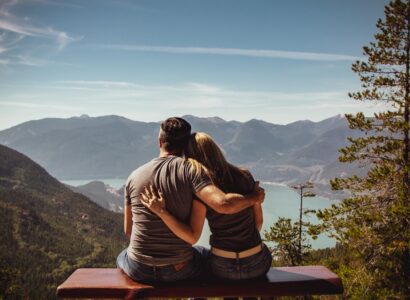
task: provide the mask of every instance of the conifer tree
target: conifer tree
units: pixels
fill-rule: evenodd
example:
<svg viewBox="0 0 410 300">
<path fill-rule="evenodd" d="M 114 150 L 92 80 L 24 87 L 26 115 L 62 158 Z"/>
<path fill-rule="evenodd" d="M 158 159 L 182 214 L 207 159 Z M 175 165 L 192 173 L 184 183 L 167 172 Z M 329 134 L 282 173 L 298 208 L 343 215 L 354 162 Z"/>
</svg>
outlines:
<svg viewBox="0 0 410 300">
<path fill-rule="evenodd" d="M 409 122 L 410 92 L 410 6 L 409 1 L 393 0 L 385 8 L 385 19 L 377 22 L 378 33 L 374 36 L 376 40 L 363 48 L 364 61 L 358 61 L 352 65 L 352 70 L 361 78 L 362 90 L 348 94 L 352 98 L 359 101 L 369 101 L 385 108 L 383 112 L 375 113 L 373 117 L 367 117 L 362 113 L 346 115 L 350 129 L 361 130 L 362 134 L 359 138 L 349 138 L 350 145 L 340 150 L 340 162 L 357 162 L 369 170 L 366 177 L 337 178 L 330 182 L 334 190 L 347 190 L 349 197 L 327 209 L 318 212 L 318 216 L 323 222 L 323 227 L 336 236 L 339 242 L 348 248 L 355 265 L 351 265 L 346 287 L 351 296 L 360 290 L 364 297 L 373 298 L 395 297 L 404 298 L 410 294 L 410 207 L 410 162 L 409 158 L 410 146 L 409 136 L 410 126 Z"/>
<path fill-rule="evenodd" d="M 265 241 L 272 242 L 274 243 L 271 249 L 273 255 L 278 262 L 283 264 L 295 266 L 303 264 L 310 251 L 311 247 L 309 243 L 309 236 L 313 239 L 317 238 L 316 228 L 317 226 L 308 221 L 303 221 L 303 215 L 307 216 L 310 214 L 315 212 L 315 210 L 303 210 L 303 199 L 307 197 L 313 197 L 316 195 L 307 189 L 313 189 L 313 183 L 309 181 L 305 183 L 291 186 L 300 196 L 300 200 L 299 221 L 294 222 L 289 218 L 280 217 L 264 234 Z"/>
</svg>

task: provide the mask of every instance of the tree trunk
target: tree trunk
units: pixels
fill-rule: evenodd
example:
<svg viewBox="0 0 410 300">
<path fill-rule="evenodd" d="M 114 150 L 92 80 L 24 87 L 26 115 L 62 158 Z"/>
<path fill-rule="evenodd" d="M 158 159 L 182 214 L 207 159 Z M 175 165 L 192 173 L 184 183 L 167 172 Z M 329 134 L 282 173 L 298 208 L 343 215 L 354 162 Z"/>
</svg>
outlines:
<svg viewBox="0 0 410 300">
<path fill-rule="evenodd" d="M 404 166 L 403 183 L 403 202 L 405 209 L 409 209 L 410 193 L 410 163 L 409 159 L 410 145 L 409 132 L 410 128 L 410 122 L 409 117 L 410 111 L 410 96 L 409 98 L 410 90 L 410 3 L 407 1 L 407 30 L 406 53 L 405 95 L 404 102 L 404 120 L 406 125 L 404 129 L 404 138 L 403 161 Z M 408 246 L 404 249 L 402 265 L 404 272 L 404 278 L 406 286 L 406 291 L 407 295 L 410 295 L 410 250 Z M 408 228 L 409 224 L 409 220 L 406 212 L 403 222 L 404 228 L 402 229 Z"/>
</svg>

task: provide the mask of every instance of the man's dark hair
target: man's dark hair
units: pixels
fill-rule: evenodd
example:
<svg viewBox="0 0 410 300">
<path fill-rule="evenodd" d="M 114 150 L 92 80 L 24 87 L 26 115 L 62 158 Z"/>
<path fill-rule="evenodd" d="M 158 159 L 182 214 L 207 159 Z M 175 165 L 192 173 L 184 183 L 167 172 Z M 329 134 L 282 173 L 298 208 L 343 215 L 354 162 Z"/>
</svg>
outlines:
<svg viewBox="0 0 410 300">
<path fill-rule="evenodd" d="M 159 138 L 161 142 L 164 149 L 169 152 L 177 155 L 181 155 L 189 140 L 191 132 L 191 125 L 185 120 L 181 118 L 177 117 L 171 117 L 162 122 L 160 128 L 161 128 Z"/>
</svg>

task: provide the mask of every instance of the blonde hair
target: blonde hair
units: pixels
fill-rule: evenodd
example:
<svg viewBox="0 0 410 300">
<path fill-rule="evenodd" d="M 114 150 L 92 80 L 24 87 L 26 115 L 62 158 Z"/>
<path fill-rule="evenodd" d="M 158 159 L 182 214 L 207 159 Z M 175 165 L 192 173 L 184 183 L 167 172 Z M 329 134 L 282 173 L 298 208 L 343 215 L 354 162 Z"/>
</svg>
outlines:
<svg viewBox="0 0 410 300">
<path fill-rule="evenodd" d="M 234 181 L 232 173 L 236 171 L 242 172 L 243 170 L 229 163 L 224 156 L 222 151 L 209 135 L 203 132 L 198 132 L 192 134 L 187 146 L 185 154 L 195 171 L 195 172 L 200 173 L 205 172 L 211 179 L 214 184 L 225 191 L 234 185 Z"/>
</svg>

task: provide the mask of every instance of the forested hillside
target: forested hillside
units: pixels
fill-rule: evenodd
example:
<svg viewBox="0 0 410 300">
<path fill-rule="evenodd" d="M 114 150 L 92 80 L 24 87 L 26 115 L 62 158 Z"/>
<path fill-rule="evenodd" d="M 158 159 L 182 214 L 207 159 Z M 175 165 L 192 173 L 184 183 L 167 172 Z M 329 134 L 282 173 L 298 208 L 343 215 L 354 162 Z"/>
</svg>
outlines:
<svg viewBox="0 0 410 300">
<path fill-rule="evenodd" d="M 0 298 L 35 299 L 54 298 L 56 286 L 60 283 L 75 269 L 81 267 L 114 267 L 116 255 L 126 246 L 126 239 L 122 232 L 122 215 L 107 211 L 84 196 L 73 192 L 48 174 L 44 169 L 25 156 L 4 146 L 0 146 L 0 234 L 1 238 L 0 249 Z"/>
</svg>

